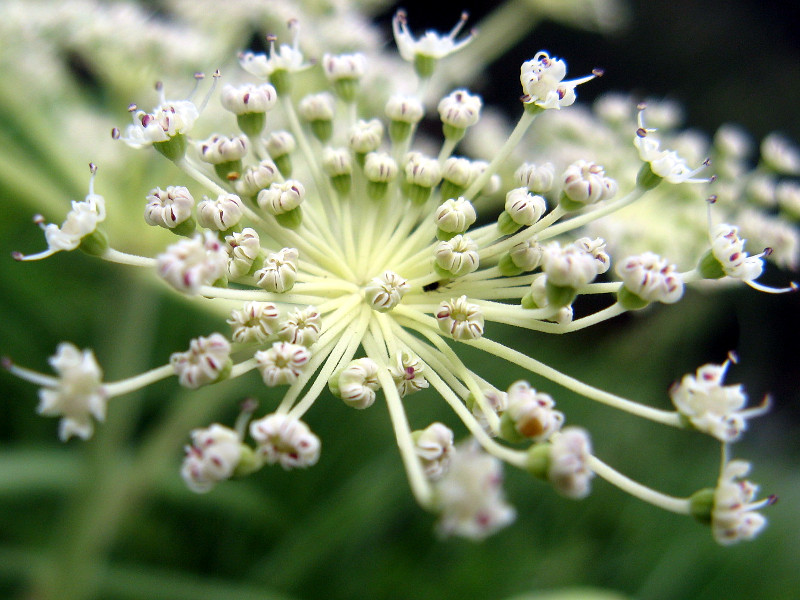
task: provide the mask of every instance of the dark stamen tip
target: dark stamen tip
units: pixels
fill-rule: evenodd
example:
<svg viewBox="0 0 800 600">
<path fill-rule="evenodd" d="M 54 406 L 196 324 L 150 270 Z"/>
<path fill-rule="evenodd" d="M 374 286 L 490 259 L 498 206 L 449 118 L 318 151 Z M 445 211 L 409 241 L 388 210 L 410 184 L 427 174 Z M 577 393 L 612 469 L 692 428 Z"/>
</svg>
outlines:
<svg viewBox="0 0 800 600">
<path fill-rule="evenodd" d="M 767 505 L 771 506 L 777 503 L 779 499 L 777 495 L 773 494 L 767 498 Z"/>
<path fill-rule="evenodd" d="M 773 249 L 770 247 L 765 247 L 763 251 L 763 255 L 764 257 L 768 257 L 773 253 Z"/>
<path fill-rule="evenodd" d="M 24 256 L 21 252 L 17 251 L 12 251 L 11 254 L 12 259 L 16 261 L 23 261 L 24 257 Z"/>
<path fill-rule="evenodd" d="M 111 135 L 112 139 L 117 140 L 120 138 L 120 131 L 118 128 L 114 127 L 111 131 Z"/>
<path fill-rule="evenodd" d="M 637 110 L 641 111 L 645 109 L 647 107 L 647 103 L 645 102 L 641 102 L 637 104 Z"/>
<path fill-rule="evenodd" d="M 4 369 L 9 370 L 13 367 L 13 361 L 9 358 L 10 357 L 4 356 L 0 358 L 0 364 Z"/>
<path fill-rule="evenodd" d="M 96 174 L 97 170 L 97 165 L 94 163 L 90 162 L 89 165 L 90 174 L 92 175 Z"/>
<path fill-rule="evenodd" d="M 642 128 L 638 128 L 636 131 L 636 135 L 641 138 L 643 138 L 647 136 L 647 132 L 646 129 Z"/>
<path fill-rule="evenodd" d="M 710 204 L 713 204 L 717 202 L 718 198 L 718 196 L 716 195 L 711 195 L 707 198 L 707 202 Z"/>
<path fill-rule="evenodd" d="M 596 77 L 602 77 L 604 74 L 604 69 L 600 68 L 595 68 L 592 70 L 592 74 Z"/>
</svg>

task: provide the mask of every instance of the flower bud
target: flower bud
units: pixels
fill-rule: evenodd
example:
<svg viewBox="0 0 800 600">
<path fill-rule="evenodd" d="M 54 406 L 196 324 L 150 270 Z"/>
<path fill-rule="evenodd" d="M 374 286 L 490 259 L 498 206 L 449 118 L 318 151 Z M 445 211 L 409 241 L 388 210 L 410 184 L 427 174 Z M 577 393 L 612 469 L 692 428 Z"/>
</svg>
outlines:
<svg viewBox="0 0 800 600">
<path fill-rule="evenodd" d="M 265 211 L 274 216 L 290 212 L 300 206 L 305 196 L 305 189 L 303 185 L 300 181 L 289 179 L 284 182 L 271 184 L 269 188 L 261 190 L 258 194 L 257 199 L 258 205 Z"/>
<path fill-rule="evenodd" d="M 422 462 L 423 470 L 428 479 L 434 481 L 439 480 L 447 471 L 451 457 L 455 450 L 453 442 L 453 431 L 441 423 L 435 422 L 423 430 L 412 431 L 415 452 Z"/>
<path fill-rule="evenodd" d="M 240 232 L 235 232 L 225 237 L 226 247 L 229 257 L 227 268 L 227 272 L 230 279 L 237 279 L 246 275 L 254 269 L 254 265 L 261 256 L 261 249 L 259 236 L 254 229 L 247 227 Z"/>
<path fill-rule="evenodd" d="M 423 362 L 416 356 L 406 351 L 398 351 L 394 359 L 394 363 L 389 367 L 389 371 L 393 379 L 399 394 L 401 398 L 430 386 L 423 373 L 425 369 Z"/>
<path fill-rule="evenodd" d="M 232 341 L 239 343 L 257 343 L 262 344 L 273 335 L 278 326 L 279 312 L 276 304 L 263 302 L 245 302 L 241 309 L 233 309 L 227 323 L 232 327 Z"/>
<path fill-rule="evenodd" d="M 230 345 L 226 338 L 217 332 L 206 338 L 201 337 L 191 340 L 189 351 L 173 353 L 170 358 L 170 362 L 182 386 L 192 389 L 216 382 L 225 377 L 231 366 L 230 357 Z"/>
<path fill-rule="evenodd" d="M 344 403 L 351 407 L 359 409 L 365 409 L 372 405 L 376 398 L 376 391 L 379 387 L 378 376 L 378 366 L 371 358 L 361 358 L 352 361 L 343 369 L 336 374 L 335 394 L 342 399 Z"/>
<path fill-rule="evenodd" d="M 181 474 L 189 489 L 196 493 L 205 493 L 209 491 L 219 482 L 230 478 L 233 474 L 241 459 L 242 453 L 242 444 L 236 431 L 218 424 L 213 424 L 208 428 L 196 429 L 191 432 L 192 440 L 192 445 L 185 447 L 186 455 L 184 459 Z"/>
<path fill-rule="evenodd" d="M 381 276 L 373 278 L 365 287 L 365 298 L 370 307 L 379 312 L 387 312 L 391 310 L 400 303 L 403 296 L 407 293 L 410 288 L 406 279 L 391 271 L 387 270 Z"/>
<path fill-rule="evenodd" d="M 286 342 L 275 342 L 269 350 L 256 352 L 254 356 L 257 363 L 257 367 L 261 374 L 264 382 L 268 387 L 293 383 L 302 373 L 305 366 L 311 358 L 311 352 L 303 346 Z"/>
<path fill-rule="evenodd" d="M 304 468 L 316 464 L 319 458 L 321 444 L 319 439 L 308 427 L 304 422 L 286 415 L 274 413 L 257 420 L 252 421 L 250 425 L 250 434 L 257 444 L 257 452 L 267 464 L 279 464 L 286 470 L 297 468 Z"/>
<path fill-rule="evenodd" d="M 442 302 L 435 315 L 440 329 L 443 333 L 449 333 L 455 340 L 464 340 L 477 339 L 483 336 L 484 328 L 484 319 L 479 306 L 469 303 L 466 296 L 461 296 L 460 298 Z"/>
<path fill-rule="evenodd" d="M 144 217 L 146 222 L 150 225 L 173 229 L 184 223 L 190 224 L 193 231 L 194 223 L 190 222 L 195 202 L 191 194 L 187 188 L 180 186 L 168 186 L 165 191 L 157 187 L 151 190 L 148 194 Z"/>
<path fill-rule="evenodd" d="M 257 279 L 258 285 L 267 291 L 275 293 L 283 293 L 291 289 L 296 281 L 297 273 L 297 262 L 299 254 L 297 250 L 293 248 L 283 248 L 280 252 L 269 254 L 263 268 L 256 271 L 254 275 Z"/>
<path fill-rule="evenodd" d="M 279 338 L 284 341 L 294 344 L 302 345 L 308 347 L 315 343 L 319 338 L 321 330 L 321 316 L 318 310 L 313 306 L 309 306 L 305 308 L 298 308 L 288 314 L 286 318 L 281 324 L 280 328 L 277 333 Z"/>
<path fill-rule="evenodd" d="M 546 202 L 543 197 L 536 195 L 530 194 L 526 188 L 522 187 L 514 189 L 507 193 L 505 204 L 505 211 L 517 225 L 528 226 L 532 225 L 538 221 L 546 211 Z"/>
<path fill-rule="evenodd" d="M 548 162 L 540 165 L 525 163 L 519 167 L 515 173 L 515 178 L 519 181 L 520 185 L 537 194 L 549 192 L 552 188 L 555 176 L 555 169 L 553 164 Z"/>
<path fill-rule="evenodd" d="M 240 221 L 243 215 L 243 208 L 241 200 L 236 194 L 225 193 L 218 196 L 217 199 L 211 199 L 206 197 L 198 204 L 197 211 L 198 222 L 200 226 L 217 231 L 226 231 L 237 225 Z"/>
<path fill-rule="evenodd" d="M 460 234 L 466 231 L 471 225 L 475 223 L 477 216 L 473 206 L 466 198 L 460 197 L 457 199 L 449 199 L 442 203 L 436 210 L 434 214 L 435 221 L 437 226 L 440 231 L 450 234 Z"/>
<path fill-rule="evenodd" d="M 453 277 L 459 277 L 473 272 L 478 269 L 479 265 L 478 246 L 472 239 L 465 235 L 459 234 L 448 240 L 442 240 L 437 244 L 434 256 L 435 256 L 435 265 Z"/>
</svg>

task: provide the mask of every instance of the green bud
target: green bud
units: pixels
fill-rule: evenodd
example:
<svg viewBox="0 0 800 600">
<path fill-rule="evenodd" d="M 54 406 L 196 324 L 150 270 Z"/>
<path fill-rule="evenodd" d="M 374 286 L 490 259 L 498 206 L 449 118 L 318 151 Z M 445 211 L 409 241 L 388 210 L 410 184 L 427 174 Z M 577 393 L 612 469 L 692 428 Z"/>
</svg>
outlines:
<svg viewBox="0 0 800 600">
<path fill-rule="evenodd" d="M 552 284 L 548 281 L 546 284 L 546 294 L 549 306 L 558 308 L 569 306 L 574 300 L 577 295 L 577 290 L 568 286 L 557 286 Z"/>
<path fill-rule="evenodd" d="M 506 277 L 510 277 L 519 275 L 524 272 L 514 262 L 510 254 L 511 253 L 507 253 L 499 260 L 498 267 L 502 275 Z"/>
<path fill-rule="evenodd" d="M 265 126 L 266 122 L 266 113 L 256 112 L 258 113 L 245 113 L 237 115 L 237 123 L 241 131 L 250 138 L 255 138 L 261 133 Z"/>
<path fill-rule="evenodd" d="M 322 142 L 326 142 L 331 139 L 333 132 L 333 124 L 331 120 L 323 119 L 317 119 L 310 122 L 311 130 L 315 137 Z"/>
<path fill-rule="evenodd" d="M 571 199 L 562 191 L 559 201 L 559 205 L 563 208 L 562 209 L 568 212 L 576 211 L 585 208 L 586 205 L 580 202 L 575 201 Z"/>
<path fill-rule="evenodd" d="M 389 187 L 387 182 L 377 182 L 367 181 L 367 193 L 369 197 L 373 200 L 382 200 L 386 195 Z"/>
<path fill-rule="evenodd" d="M 697 271 L 706 279 L 718 279 L 726 276 L 723 266 L 715 256 L 711 250 L 709 250 L 703 255 L 698 264 Z"/>
<path fill-rule="evenodd" d="M 460 141 L 464 137 L 466 130 L 465 128 L 457 127 L 444 123 L 443 126 L 443 134 L 446 139 L 455 142 Z"/>
<path fill-rule="evenodd" d="M 548 442 L 533 444 L 528 450 L 526 459 L 525 468 L 530 474 L 542 480 L 547 481 L 550 463 L 550 453 L 551 447 Z"/>
<path fill-rule="evenodd" d="M 238 179 L 242 171 L 242 162 L 239 158 L 238 160 L 222 162 L 214 165 L 215 172 L 223 181 L 232 181 Z"/>
<path fill-rule="evenodd" d="M 454 237 L 459 234 L 455 232 L 446 232 L 438 228 L 437 229 L 436 236 L 438 240 L 443 241 L 448 241 Z"/>
<path fill-rule="evenodd" d="M 184 134 L 178 133 L 167 141 L 161 142 L 154 142 L 153 147 L 160 153 L 168 159 L 174 162 L 178 161 L 184 157 L 187 146 L 187 139 Z"/>
<path fill-rule="evenodd" d="M 412 124 L 404 121 L 396 121 L 394 120 L 390 122 L 389 131 L 390 138 L 393 142 L 398 143 L 407 139 L 411 133 L 412 129 Z"/>
<path fill-rule="evenodd" d="M 408 184 L 407 189 L 407 193 L 409 198 L 414 204 L 421 205 L 428 201 L 431 194 L 431 188 L 422 186 L 415 184 Z"/>
<path fill-rule="evenodd" d="M 302 208 L 299 206 L 289 211 L 275 216 L 276 219 L 281 226 L 294 230 L 300 226 L 302 222 Z"/>
<path fill-rule="evenodd" d="M 649 190 L 655 188 L 664 179 L 653 172 L 649 163 L 644 163 L 637 175 L 636 183 L 638 187 L 645 190 Z"/>
<path fill-rule="evenodd" d="M 617 301 L 627 310 L 639 310 L 649 305 L 650 301 L 644 299 L 635 294 L 627 288 L 623 286 L 620 289 L 617 294 Z"/>
<path fill-rule="evenodd" d="M 288 153 L 276 157 L 272 157 L 272 159 L 275 164 L 284 178 L 290 178 L 292 171 L 292 164 L 290 155 Z"/>
<path fill-rule="evenodd" d="M 499 434 L 502 439 L 511 443 L 518 443 L 526 440 L 525 436 L 524 436 L 517 431 L 515 423 L 507 411 L 500 417 L 500 430 Z"/>
<path fill-rule="evenodd" d="M 521 307 L 528 309 L 535 309 L 540 308 L 533 298 L 532 293 L 526 293 L 521 300 Z"/>
<path fill-rule="evenodd" d="M 463 193 L 466 189 L 465 187 L 457 185 L 447 179 L 443 179 L 440 188 L 440 192 L 442 200 L 455 199 L 463 195 Z"/>
<path fill-rule="evenodd" d="M 438 60 L 434 57 L 417 53 L 414 57 L 414 70 L 421 79 L 426 79 L 430 78 L 434 71 Z"/>
<path fill-rule="evenodd" d="M 509 213 L 504 210 L 500 215 L 498 219 L 498 231 L 503 235 L 511 235 L 523 227 L 515 222 Z"/>
<path fill-rule="evenodd" d="M 351 189 L 351 174 L 342 174 L 331 177 L 331 181 L 335 189 L 340 195 L 344 196 L 348 195 Z"/>
<path fill-rule="evenodd" d="M 188 237 L 193 237 L 196 230 L 196 222 L 194 217 L 190 217 L 170 230 L 177 235 Z"/>
<path fill-rule="evenodd" d="M 285 69 L 277 69 L 271 73 L 269 77 L 269 81 L 273 86 L 278 94 L 279 95 L 289 94 L 291 87 L 291 74 Z"/>
<path fill-rule="evenodd" d="M 245 444 L 241 444 L 241 454 L 239 462 L 234 470 L 233 477 L 236 478 L 242 477 L 250 474 L 258 470 L 264 465 L 252 448 Z"/>
<path fill-rule="evenodd" d="M 353 103 L 355 100 L 359 91 L 360 83 L 358 78 L 342 78 L 336 80 L 333 85 L 334 91 L 345 103 Z"/>
<path fill-rule="evenodd" d="M 328 388 L 331 393 L 337 398 L 341 398 L 341 394 L 339 384 L 339 378 L 344 368 L 339 368 L 332 374 L 328 381 Z"/>
<path fill-rule="evenodd" d="M 79 249 L 87 254 L 94 256 L 101 256 L 105 253 L 109 246 L 107 235 L 101 229 L 97 229 L 80 239 Z"/>
<path fill-rule="evenodd" d="M 714 500 L 715 490 L 712 488 L 704 488 L 694 493 L 690 498 L 690 510 L 692 515 L 699 521 L 703 523 L 710 523 L 714 506 Z"/>
</svg>

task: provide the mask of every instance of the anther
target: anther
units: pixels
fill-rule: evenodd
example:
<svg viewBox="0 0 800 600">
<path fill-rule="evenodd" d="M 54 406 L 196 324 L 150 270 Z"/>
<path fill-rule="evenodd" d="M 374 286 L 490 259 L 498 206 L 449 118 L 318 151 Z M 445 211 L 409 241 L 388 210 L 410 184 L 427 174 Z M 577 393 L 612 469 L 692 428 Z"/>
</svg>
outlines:
<svg viewBox="0 0 800 600">
<path fill-rule="evenodd" d="M 111 135 L 112 139 L 117 140 L 120 138 L 120 131 L 118 128 L 114 127 L 111 131 Z"/>
<path fill-rule="evenodd" d="M 138 108 L 138 106 L 134 103 L 130 103 L 127 108 L 128 112 L 135 112 Z"/>
<path fill-rule="evenodd" d="M 154 87 L 157 92 L 161 92 L 163 89 L 163 82 L 161 81 L 156 81 L 155 85 Z"/>
<path fill-rule="evenodd" d="M 194 75 L 194 79 L 197 80 L 201 80 L 205 78 L 205 74 L 202 72 L 195 72 Z"/>
<path fill-rule="evenodd" d="M 718 196 L 716 195 L 710 195 L 706 200 L 709 204 L 713 204 L 717 202 L 718 198 Z"/>
<path fill-rule="evenodd" d="M 645 128 L 641 127 L 636 130 L 636 135 L 641 138 L 643 138 L 647 136 L 647 131 Z"/>
<path fill-rule="evenodd" d="M 645 109 L 647 107 L 647 103 L 645 102 L 641 102 L 637 104 L 637 110 L 641 111 Z"/>
<path fill-rule="evenodd" d="M 0 364 L 4 369 L 9 370 L 13 367 L 13 362 L 9 357 L 3 356 L 0 360 Z"/>
<path fill-rule="evenodd" d="M 728 352 L 727 357 L 727 358 L 730 362 L 734 364 L 738 364 L 738 356 L 736 352 L 732 350 Z"/>
<path fill-rule="evenodd" d="M 22 261 L 24 260 L 24 256 L 21 252 L 17 251 L 12 251 L 11 254 L 12 259 L 16 261 Z"/>
<path fill-rule="evenodd" d="M 89 164 L 90 175 L 95 175 L 97 171 L 97 165 L 91 162 Z"/>
<path fill-rule="evenodd" d="M 767 499 L 766 505 L 769 506 L 776 504 L 778 500 L 778 496 L 774 494 L 771 494 Z"/>
<path fill-rule="evenodd" d="M 602 77 L 604 74 L 604 69 L 600 68 L 595 68 L 590 72 L 596 77 Z"/>
</svg>

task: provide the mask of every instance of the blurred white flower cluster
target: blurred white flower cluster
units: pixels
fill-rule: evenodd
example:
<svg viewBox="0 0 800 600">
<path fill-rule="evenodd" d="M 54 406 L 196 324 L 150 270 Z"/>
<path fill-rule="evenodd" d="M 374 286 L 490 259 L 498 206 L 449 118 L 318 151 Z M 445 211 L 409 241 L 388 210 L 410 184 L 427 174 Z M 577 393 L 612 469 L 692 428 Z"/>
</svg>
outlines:
<svg viewBox="0 0 800 600">
<path fill-rule="evenodd" d="M 483 100 L 440 68 L 476 43 L 463 14 L 449 33 L 413 34 L 412 20 L 401 10 L 392 19 L 400 58 L 388 57 L 367 17 L 336 1 L 323 16 L 294 2 L 238 2 L 212 12 L 208 2 L 171 2 L 170 9 L 195 28 L 145 21 L 135 5 L 119 4 L 85 15 L 73 2 L 39 20 L 53 24 L 53 37 L 42 53 L 99 44 L 100 51 L 142 60 L 141 48 L 180 47 L 173 72 L 199 59 L 206 64 L 242 33 L 281 21 L 289 27 L 267 37 L 267 52 L 240 52 L 239 63 L 256 81 L 233 75 L 216 97 L 217 73 L 208 81 L 196 75 L 205 97 L 170 98 L 163 83 L 152 112 L 130 104 L 132 123 L 112 135 L 133 148 L 158 151 L 193 183 L 155 181 L 142 203 L 146 225 L 173 233 L 176 239 L 153 257 L 119 250 L 99 228 L 105 217 L 105 201 L 93 188 L 114 188 L 113 178 L 93 171 L 88 197 L 74 204 L 63 226 L 45 225 L 46 251 L 14 257 L 23 262 L 78 248 L 103 260 L 152 271 L 178 293 L 199 297 L 228 310 L 230 331 L 202 332 L 164 365 L 120 381 L 106 383 L 92 352 L 63 343 L 51 361 L 57 378 L 5 361 L 7 370 L 42 387 L 39 413 L 61 417 L 61 437 L 89 438 L 113 399 L 171 376 L 190 389 L 249 376 L 255 389 L 279 388 L 281 400 L 252 422 L 248 413 L 232 428 L 218 423 L 193 431 L 181 474 L 192 491 L 207 492 L 221 482 L 279 463 L 284 469 L 308 468 L 318 462 L 323 443 L 302 419 L 318 399 L 330 393 L 358 411 L 387 407 L 412 491 L 420 505 L 440 515 L 439 532 L 480 539 L 511 523 L 515 515 L 502 490 L 503 463 L 525 470 L 570 499 L 586 498 L 595 475 L 658 507 L 707 520 L 721 544 L 754 537 L 764 524 L 752 484 L 732 481 L 748 472 L 742 461 L 724 462 L 716 488 L 678 499 L 632 481 L 594 456 L 588 428 L 573 426 L 555 404 L 559 387 L 644 419 L 710 434 L 727 447 L 765 407 L 749 408 L 742 387 L 721 385 L 729 364 L 703 366 L 671 389 L 674 410 L 657 409 L 588 385 L 496 340 L 493 326 L 503 324 L 545 335 L 576 331 L 655 303 L 681 303 L 686 287 L 723 279 L 778 293 L 756 282 L 767 256 L 782 266 L 797 266 L 798 175 L 800 154 L 786 139 L 767 137 L 755 168 L 747 162 L 750 141 L 734 128 L 722 128 L 711 143 L 679 130 L 676 108 L 664 103 L 637 106 L 629 97 L 606 96 L 590 111 L 574 105 L 579 91 L 602 71 L 567 80 L 567 61 L 542 50 L 520 66 L 520 84 L 507 92 L 522 97 L 519 121 L 507 132 L 484 113 Z M 459 354 L 465 345 L 523 368 L 553 385 L 545 392 L 521 380 L 502 390 L 479 365 L 469 365 Z M 452 408 L 459 435 L 473 438 L 455 445 L 455 431 L 443 423 L 411 423 L 403 398 L 428 389 Z M 605 307 L 586 315 L 575 304 L 585 294 L 608 298 Z M 1 11 L 3 27 L 24 21 L 22 4 L 10 2 Z M 419 132 L 422 119 L 437 120 L 430 106 L 438 106 L 441 139 Z M 609 3 L 582 3 L 596 26 Z M 196 34 L 214 29 L 228 31 L 227 38 Z M 759 245 L 751 255 L 742 235 Z"/>
</svg>

